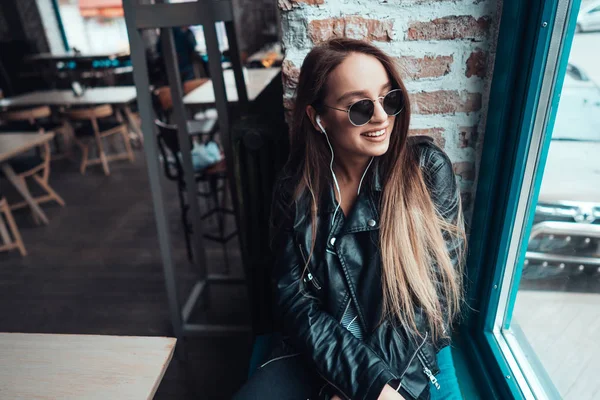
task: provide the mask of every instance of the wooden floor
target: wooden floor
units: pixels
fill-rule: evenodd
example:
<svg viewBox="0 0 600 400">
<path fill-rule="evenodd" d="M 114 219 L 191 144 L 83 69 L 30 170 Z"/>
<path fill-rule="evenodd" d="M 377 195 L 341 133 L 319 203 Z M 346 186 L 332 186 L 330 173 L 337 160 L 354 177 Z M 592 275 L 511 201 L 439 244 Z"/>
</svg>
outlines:
<svg viewBox="0 0 600 400">
<path fill-rule="evenodd" d="M 111 164 L 111 176 L 105 177 L 100 168 L 89 168 L 85 177 L 79 174 L 77 165 L 59 160 L 53 167 L 50 183 L 68 204 L 65 208 L 50 203 L 43 208 L 51 221 L 48 226 L 35 226 L 28 211 L 14 212 L 29 254 L 22 259 L 17 252 L 0 253 L 0 331 L 9 332 L 168 336 L 172 333 L 147 173 L 143 153 L 137 152 L 135 164 L 116 162 Z M 174 358 L 157 392 L 156 399 L 229 399 L 245 380 L 251 344 L 249 335 L 187 339 L 188 359 L 185 363 Z M 211 309 L 202 319 L 222 323 L 243 323 L 249 320 L 245 288 L 217 287 L 211 293 Z M 195 282 L 193 270 L 187 260 L 179 218 L 179 210 L 174 184 L 165 182 L 172 236 L 182 298 Z M 222 246 L 208 243 L 209 271 L 218 273 L 223 271 Z M 240 273 L 240 259 L 237 244 L 232 242 L 228 247 L 232 272 Z M 0 179 L 0 184 L 11 201 L 6 181 Z M 216 228 L 216 223 L 207 221 L 210 230 Z"/>
<path fill-rule="evenodd" d="M 518 294 L 514 314 L 514 320 L 521 328 L 538 358 L 562 397 L 567 400 L 585 400 L 600 399 L 600 294 L 580 293 L 566 293 L 547 291 L 533 291 L 521 290 Z"/>
</svg>

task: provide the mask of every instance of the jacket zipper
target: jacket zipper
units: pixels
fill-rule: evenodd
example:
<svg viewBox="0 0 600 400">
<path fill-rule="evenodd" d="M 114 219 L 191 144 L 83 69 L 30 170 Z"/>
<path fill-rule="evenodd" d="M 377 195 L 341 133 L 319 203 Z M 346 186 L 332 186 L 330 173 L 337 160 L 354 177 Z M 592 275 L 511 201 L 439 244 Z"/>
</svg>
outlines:
<svg viewBox="0 0 600 400">
<path fill-rule="evenodd" d="M 423 366 L 423 371 L 429 379 L 431 383 L 435 386 L 437 390 L 438 390 L 442 389 L 437 379 L 430 369 L 427 367 L 427 363 L 424 359 L 421 353 L 419 351 L 419 358 Z"/>
<path fill-rule="evenodd" d="M 304 278 L 304 282 L 309 281 L 314 285 L 317 290 L 321 290 L 321 286 L 318 283 L 316 279 L 309 270 L 309 273 L 308 273 L 306 278 Z M 339 391 L 340 394 L 346 399 L 350 400 L 350 397 L 345 394 L 341 389 L 330 381 L 318 371 L 317 371 L 322 378 L 332 386 Z M 308 264 L 301 246 L 302 245 L 298 244 L 298 247 L 302 257 L 306 267 Z M 346 308 L 349 306 L 349 301 L 348 304 Z"/>
<path fill-rule="evenodd" d="M 308 274 L 307 275 L 303 280 L 305 282 L 310 281 L 317 290 L 321 290 L 321 286 L 320 285 L 310 271 L 307 266 L 308 263 L 303 252 L 300 244 L 298 244 L 299 249 L 307 270 L 308 270 Z"/>
<path fill-rule="evenodd" d="M 344 311 L 341 316 L 339 320 L 340 324 L 343 319 L 343 318 L 347 311 L 350 305 L 351 299 L 349 298 L 345 308 L 344 307 Z"/>
<path fill-rule="evenodd" d="M 318 283 L 315 277 L 310 272 L 307 274 L 307 278 L 305 278 L 313 284 L 317 290 L 321 290 L 321 286 Z"/>
</svg>

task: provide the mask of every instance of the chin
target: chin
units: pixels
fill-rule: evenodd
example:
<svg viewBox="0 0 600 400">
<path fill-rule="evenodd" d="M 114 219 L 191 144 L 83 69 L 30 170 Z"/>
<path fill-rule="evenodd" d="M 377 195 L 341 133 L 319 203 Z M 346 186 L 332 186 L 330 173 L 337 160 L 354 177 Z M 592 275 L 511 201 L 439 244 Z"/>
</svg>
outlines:
<svg viewBox="0 0 600 400">
<path fill-rule="evenodd" d="M 363 153 L 371 157 L 376 157 L 384 155 L 388 150 L 389 148 L 389 141 L 384 141 L 386 142 L 379 143 L 375 145 L 369 146 L 369 148 L 364 150 L 367 150 Z"/>
</svg>

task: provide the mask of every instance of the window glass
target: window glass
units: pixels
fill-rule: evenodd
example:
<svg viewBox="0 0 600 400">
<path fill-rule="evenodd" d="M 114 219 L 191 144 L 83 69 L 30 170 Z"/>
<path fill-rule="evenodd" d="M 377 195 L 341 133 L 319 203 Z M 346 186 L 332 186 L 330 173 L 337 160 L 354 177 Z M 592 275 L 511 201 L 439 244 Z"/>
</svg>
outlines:
<svg viewBox="0 0 600 400">
<path fill-rule="evenodd" d="M 122 0 L 58 0 L 59 12 L 70 49 L 78 49 L 84 54 L 105 54 L 129 52 L 129 46 L 122 4 Z"/>
<path fill-rule="evenodd" d="M 536 210 L 525 256 L 517 259 L 523 260 L 520 282 L 513 310 L 505 315 L 504 333 L 506 337 L 516 337 L 526 357 L 541 373 L 538 377 L 542 386 L 552 385 L 561 398 L 577 400 L 600 398 L 600 234 L 600 73 L 598 52 L 600 41 L 600 32 L 575 33 L 552 132 L 546 132 L 551 138 L 537 202 L 531 209 Z"/>
<path fill-rule="evenodd" d="M 122 0 L 58 0 L 59 11 L 69 47 L 80 51 L 84 54 L 98 54 L 129 53 L 129 46 L 122 4 Z M 219 45 L 220 52 L 228 50 L 229 46 L 224 22 L 218 22 L 215 24 Z M 189 27 L 194 34 L 197 44 L 196 50 L 203 54 L 207 52 L 202 25 Z M 188 2 L 197 0 L 171 0 L 168 2 L 175 3 Z"/>
<path fill-rule="evenodd" d="M 224 22 L 217 22 L 215 25 L 219 46 L 219 50 L 222 52 L 228 50 L 229 46 Z M 196 25 L 190 27 L 190 28 L 194 34 L 197 43 L 196 50 L 202 53 L 206 53 L 207 49 L 202 25 Z M 180 3 L 198 1 L 196 0 L 169 0 L 170 3 Z"/>
</svg>

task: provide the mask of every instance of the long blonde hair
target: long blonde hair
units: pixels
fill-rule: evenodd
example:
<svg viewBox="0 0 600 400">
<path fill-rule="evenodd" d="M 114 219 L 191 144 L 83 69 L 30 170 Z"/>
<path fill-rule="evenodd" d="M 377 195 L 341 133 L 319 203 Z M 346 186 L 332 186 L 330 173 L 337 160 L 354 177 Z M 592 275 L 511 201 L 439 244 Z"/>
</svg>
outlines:
<svg viewBox="0 0 600 400">
<path fill-rule="evenodd" d="M 385 68 L 394 87 L 403 90 L 406 103 L 403 111 L 396 116 L 388 151 L 379 158 L 379 165 L 383 173 L 383 191 L 381 201 L 380 246 L 382 265 L 383 308 L 381 320 L 395 317 L 404 326 L 418 334 L 415 310 L 422 309 L 428 323 L 430 333 L 434 339 L 446 336 L 444 327 L 452 321 L 459 311 L 462 298 L 462 263 L 453 266 L 445 239 L 457 242 L 464 239 L 465 235 L 459 197 L 457 197 L 458 217 L 448 222 L 435 207 L 420 169 L 418 155 L 414 149 L 407 145 L 410 110 L 409 97 L 392 59 L 376 47 L 366 42 L 339 37 L 312 49 L 303 62 L 298 84 L 292 120 L 290 143 L 290 156 L 286 168 L 298 181 L 294 198 L 306 193 L 310 200 L 312 243 L 309 260 L 313 254 L 316 239 L 318 203 L 324 190 L 331 184 L 328 172 L 330 156 L 329 149 L 322 135 L 317 135 L 305 112 L 307 106 L 312 105 L 319 114 L 326 112 L 323 102 L 328 74 L 351 53 L 362 53 L 377 58 Z M 447 300 L 442 304 L 441 295 Z"/>
</svg>

